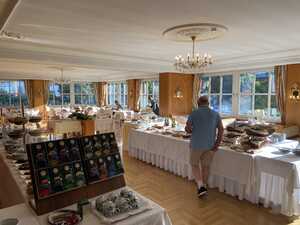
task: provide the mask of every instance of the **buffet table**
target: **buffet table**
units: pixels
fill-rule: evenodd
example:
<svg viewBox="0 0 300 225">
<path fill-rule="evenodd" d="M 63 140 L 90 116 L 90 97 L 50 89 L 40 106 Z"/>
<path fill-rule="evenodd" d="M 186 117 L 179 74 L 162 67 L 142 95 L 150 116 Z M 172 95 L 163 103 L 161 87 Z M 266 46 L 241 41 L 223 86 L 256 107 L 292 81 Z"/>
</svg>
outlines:
<svg viewBox="0 0 300 225">
<path fill-rule="evenodd" d="M 265 207 L 271 207 L 278 212 L 288 216 L 296 215 L 300 215 L 300 157 L 296 156 L 292 153 L 284 154 L 278 151 L 277 146 L 266 146 L 259 150 L 254 154 L 233 151 L 226 147 L 222 147 L 216 152 L 213 160 L 211 166 L 209 181 L 209 186 L 213 188 L 217 188 L 221 191 L 233 196 L 237 196 L 240 200 L 245 199 L 253 203 L 262 202 Z M 175 137 L 168 135 L 163 135 L 156 132 L 143 130 L 132 130 L 129 137 L 129 154 L 131 156 L 178 175 L 191 180 L 193 179 L 189 162 L 189 140 Z M 291 141 L 286 141 L 280 145 L 287 146 L 294 146 L 299 142 Z"/>
<path fill-rule="evenodd" d="M 170 225 L 172 224 L 168 215 L 165 210 L 157 204 L 147 199 L 150 203 L 152 207 L 151 209 L 142 213 L 132 216 L 128 218 L 115 223 L 113 224 L 120 225 Z M 0 210 L 0 221 L 4 218 L 17 218 L 22 221 L 21 225 L 44 225 L 48 224 L 47 221 L 47 214 L 40 216 L 36 216 L 32 210 L 25 204 L 20 204 L 15 206 Z M 79 224 L 86 225 L 91 225 L 102 224 L 98 217 L 93 213 L 91 209 L 87 208 L 84 212 L 83 217 L 83 221 Z M 76 210 L 76 204 L 66 208 Z"/>
</svg>

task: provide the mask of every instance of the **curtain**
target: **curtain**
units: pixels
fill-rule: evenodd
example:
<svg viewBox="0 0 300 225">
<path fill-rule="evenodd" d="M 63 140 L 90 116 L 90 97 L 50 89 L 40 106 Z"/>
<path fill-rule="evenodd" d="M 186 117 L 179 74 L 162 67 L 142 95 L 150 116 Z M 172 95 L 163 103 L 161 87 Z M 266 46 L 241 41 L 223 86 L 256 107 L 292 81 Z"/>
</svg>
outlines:
<svg viewBox="0 0 300 225">
<path fill-rule="evenodd" d="M 96 85 L 97 102 L 97 105 L 101 107 L 107 105 L 107 83 L 105 82 L 97 82 Z"/>
<path fill-rule="evenodd" d="M 194 75 L 193 88 L 193 100 L 192 98 L 193 109 L 197 109 L 198 107 L 197 101 L 198 101 L 200 89 L 201 87 L 201 80 L 200 76 L 201 76 L 200 74 L 196 74 Z"/>
<path fill-rule="evenodd" d="M 279 111 L 281 115 L 281 121 L 284 125 L 286 121 L 286 82 L 287 70 L 287 66 L 285 65 L 278 65 L 280 66 L 275 66 L 275 82 L 276 98 L 277 106 Z"/>
<path fill-rule="evenodd" d="M 139 111 L 140 109 L 140 94 L 141 84 L 141 80 L 137 79 L 135 81 L 135 105 L 134 109 L 135 111 Z"/>
<path fill-rule="evenodd" d="M 49 92 L 49 82 L 48 80 L 44 80 L 43 83 L 43 97 L 44 105 L 46 106 L 48 104 Z"/>
<path fill-rule="evenodd" d="M 33 80 L 26 80 L 24 81 L 25 85 L 25 88 L 28 101 L 29 108 L 33 108 L 34 106 L 34 102 L 33 87 Z"/>
</svg>

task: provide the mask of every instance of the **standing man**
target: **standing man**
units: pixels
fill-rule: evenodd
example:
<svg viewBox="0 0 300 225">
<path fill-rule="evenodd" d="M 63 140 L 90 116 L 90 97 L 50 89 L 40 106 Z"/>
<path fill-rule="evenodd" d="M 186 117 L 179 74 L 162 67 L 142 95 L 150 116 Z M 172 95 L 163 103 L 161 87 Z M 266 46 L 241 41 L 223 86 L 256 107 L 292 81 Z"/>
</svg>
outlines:
<svg viewBox="0 0 300 225">
<path fill-rule="evenodd" d="M 206 187 L 208 179 L 210 163 L 211 163 L 215 151 L 217 151 L 222 139 L 224 128 L 219 114 L 209 108 L 209 104 L 207 96 L 201 96 L 198 100 L 198 109 L 192 112 L 188 119 L 185 129 L 187 133 L 192 133 L 191 142 L 190 159 L 190 163 L 192 168 L 192 172 L 196 181 L 198 189 L 197 193 L 199 198 L 207 193 Z"/>
</svg>

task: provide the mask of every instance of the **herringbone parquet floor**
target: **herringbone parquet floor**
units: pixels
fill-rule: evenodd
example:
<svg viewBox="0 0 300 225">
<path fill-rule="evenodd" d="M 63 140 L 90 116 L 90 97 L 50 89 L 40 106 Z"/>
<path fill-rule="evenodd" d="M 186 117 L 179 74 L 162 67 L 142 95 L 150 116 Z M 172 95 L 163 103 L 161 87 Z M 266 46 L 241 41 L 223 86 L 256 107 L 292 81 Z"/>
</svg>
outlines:
<svg viewBox="0 0 300 225">
<path fill-rule="evenodd" d="M 275 215 L 270 212 L 270 209 L 266 209 L 250 203 L 246 201 L 241 201 L 218 191 L 214 189 L 209 189 L 209 196 L 204 199 L 198 199 L 195 194 L 195 187 L 194 183 L 165 171 L 140 161 L 132 158 L 125 152 L 124 159 L 127 185 L 131 187 L 145 196 L 159 204 L 166 209 L 172 221 L 173 225 L 288 225 L 300 224 L 300 219 L 290 218 L 280 215 Z"/>
</svg>

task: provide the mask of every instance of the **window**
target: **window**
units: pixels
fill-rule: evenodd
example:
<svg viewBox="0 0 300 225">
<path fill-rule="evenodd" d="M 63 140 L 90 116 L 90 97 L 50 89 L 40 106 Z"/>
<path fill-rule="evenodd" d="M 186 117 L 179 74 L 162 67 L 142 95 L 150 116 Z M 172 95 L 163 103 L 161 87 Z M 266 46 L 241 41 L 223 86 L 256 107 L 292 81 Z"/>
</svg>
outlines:
<svg viewBox="0 0 300 225">
<path fill-rule="evenodd" d="M 147 107 L 148 103 L 149 96 L 150 97 L 152 97 L 157 103 L 159 99 L 159 81 L 157 80 L 145 80 L 141 82 L 140 97 L 140 105 L 141 109 L 145 109 Z"/>
<path fill-rule="evenodd" d="M 2 80 L 4 81 L 0 81 L 0 106 L 3 107 L 18 107 L 21 105 L 21 101 L 25 104 L 23 105 L 28 105 L 27 95 L 26 94 L 24 81 L 23 81 L 22 81 Z"/>
<path fill-rule="evenodd" d="M 280 114 L 278 110 L 277 111 L 274 75 L 274 70 L 267 69 L 269 70 L 264 70 L 249 72 L 251 71 L 242 72 L 238 71 L 223 75 L 205 75 L 201 77 L 201 83 L 200 94 L 209 96 L 210 107 L 224 115 L 243 116 L 253 117 L 259 114 L 263 114 L 265 118 L 279 118 Z"/>
<path fill-rule="evenodd" d="M 127 107 L 128 97 L 128 89 L 127 84 L 124 80 L 124 82 L 112 82 L 108 83 L 108 105 L 114 105 L 116 100 L 121 104 L 123 108 L 125 108 Z"/>
<path fill-rule="evenodd" d="M 79 82 L 73 83 L 74 82 L 68 83 L 59 83 L 53 82 L 49 84 L 49 95 L 48 104 L 53 106 L 74 104 L 95 105 L 96 103 L 96 92 L 95 87 L 93 83 L 88 83 L 84 82 L 80 83 Z"/>
<path fill-rule="evenodd" d="M 266 117 L 280 117 L 276 104 L 275 84 L 274 77 L 274 72 L 264 71 L 259 71 L 257 72 L 249 72 L 241 73 L 240 77 L 239 112 L 240 115 L 255 115 L 259 110 Z"/>
<path fill-rule="evenodd" d="M 95 85 L 92 83 L 75 83 L 74 86 L 75 104 L 94 105 L 96 104 L 96 94 Z"/>
<path fill-rule="evenodd" d="M 231 75 L 225 75 L 221 76 L 205 76 L 201 78 L 202 82 L 201 89 L 201 95 L 207 95 L 209 98 L 210 105 L 214 110 L 219 112 L 223 114 L 231 114 L 233 113 L 232 104 L 233 82 L 233 76 Z"/>
<path fill-rule="evenodd" d="M 71 103 L 71 97 L 70 88 L 71 84 L 67 83 L 56 83 L 54 82 L 49 84 L 49 95 L 48 104 L 51 105 L 67 105 Z"/>
</svg>

